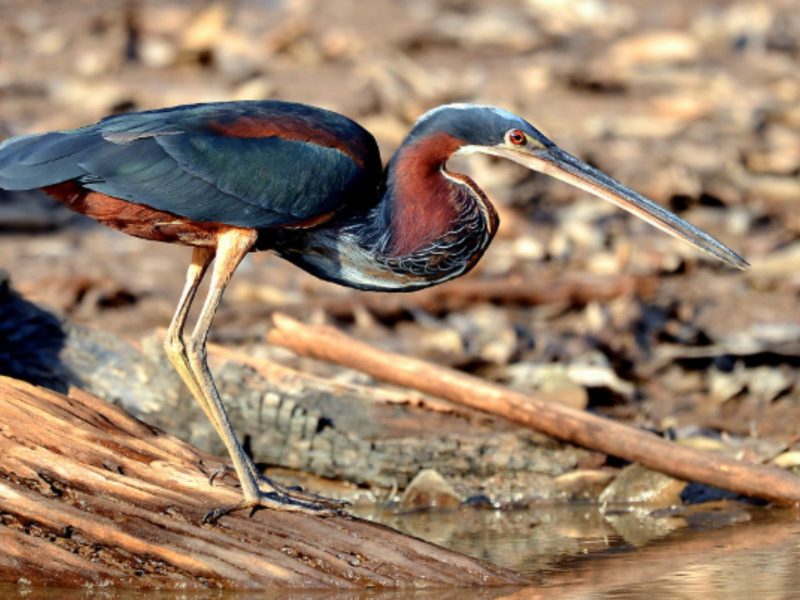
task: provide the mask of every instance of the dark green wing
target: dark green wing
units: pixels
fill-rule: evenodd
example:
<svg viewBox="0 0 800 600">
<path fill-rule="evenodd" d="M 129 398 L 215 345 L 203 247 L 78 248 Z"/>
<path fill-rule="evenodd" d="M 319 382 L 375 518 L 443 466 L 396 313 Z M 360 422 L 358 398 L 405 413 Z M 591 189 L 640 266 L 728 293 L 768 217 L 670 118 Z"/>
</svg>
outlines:
<svg viewBox="0 0 800 600">
<path fill-rule="evenodd" d="M 380 173 L 380 158 L 373 137 L 354 122 L 338 114 L 303 105 L 278 102 L 243 102 L 197 105 L 114 116 L 82 129 L 13 138 L 0 144 L 0 187 L 7 189 L 33 189 L 72 180 L 85 188 L 201 222 L 217 222 L 246 227 L 272 227 L 304 221 L 339 209 L 343 203 L 375 194 Z"/>
</svg>

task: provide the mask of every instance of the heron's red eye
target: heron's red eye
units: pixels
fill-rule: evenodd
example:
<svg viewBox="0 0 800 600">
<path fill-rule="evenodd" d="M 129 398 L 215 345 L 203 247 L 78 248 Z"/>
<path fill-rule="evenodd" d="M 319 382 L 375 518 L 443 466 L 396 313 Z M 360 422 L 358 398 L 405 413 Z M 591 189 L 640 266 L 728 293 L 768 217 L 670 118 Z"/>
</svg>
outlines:
<svg viewBox="0 0 800 600">
<path fill-rule="evenodd" d="M 523 132 L 517 129 L 513 129 L 508 134 L 508 139 L 512 144 L 517 145 L 524 145 L 526 142 L 526 137 Z"/>
</svg>

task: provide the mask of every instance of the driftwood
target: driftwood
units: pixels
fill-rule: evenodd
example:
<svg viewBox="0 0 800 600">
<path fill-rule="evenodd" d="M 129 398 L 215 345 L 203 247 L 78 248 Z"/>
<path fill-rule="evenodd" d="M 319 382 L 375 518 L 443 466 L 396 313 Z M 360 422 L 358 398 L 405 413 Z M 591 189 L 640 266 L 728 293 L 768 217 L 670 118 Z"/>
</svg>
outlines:
<svg viewBox="0 0 800 600">
<path fill-rule="evenodd" d="M 575 446 L 555 443 L 552 439 L 501 418 L 492 418 L 482 412 L 415 392 L 384 386 L 341 382 L 301 372 L 267 360 L 257 360 L 238 351 L 213 345 L 209 345 L 210 360 L 222 364 L 216 371 L 218 384 L 238 435 L 247 437 L 253 456 L 259 463 L 290 468 L 337 480 L 344 480 L 368 487 L 373 494 L 391 494 L 393 489 L 404 489 L 423 467 L 434 469 L 454 486 L 463 500 L 481 493 L 498 505 L 528 501 L 519 495 L 520 486 L 530 490 L 538 498 L 564 498 L 553 478 L 579 466 L 590 467 L 602 458 Z M 175 416 L 191 426 L 183 430 L 193 440 L 203 444 L 204 418 L 192 403 L 190 412 L 183 410 Z M 215 455 L 225 451 L 221 448 L 214 448 Z"/>
<path fill-rule="evenodd" d="M 626 425 L 535 397 L 519 393 L 448 368 L 382 350 L 355 340 L 333 328 L 307 326 L 285 315 L 276 314 L 273 318 L 275 327 L 270 331 L 269 341 L 304 355 L 330 361 L 365 372 L 383 381 L 415 389 L 512 420 L 562 440 L 628 460 L 687 481 L 695 481 L 784 505 L 800 505 L 800 478 L 778 468 L 753 464 L 683 446 Z"/>
<path fill-rule="evenodd" d="M 222 518 L 217 525 L 200 525 L 207 510 L 239 501 L 240 491 L 230 484 L 208 485 L 208 474 L 220 461 L 173 437 L 142 423 L 118 408 L 75 388 L 66 396 L 13 379 L 0 376 L 0 575 L 0 583 L 27 582 L 36 585 L 80 585 L 188 589 L 205 588 L 262 589 L 272 587 L 328 588 L 465 586 L 522 583 L 524 579 L 502 569 L 403 535 L 388 528 L 351 517 L 322 518 L 263 510 L 249 518 L 241 513 Z"/>
</svg>

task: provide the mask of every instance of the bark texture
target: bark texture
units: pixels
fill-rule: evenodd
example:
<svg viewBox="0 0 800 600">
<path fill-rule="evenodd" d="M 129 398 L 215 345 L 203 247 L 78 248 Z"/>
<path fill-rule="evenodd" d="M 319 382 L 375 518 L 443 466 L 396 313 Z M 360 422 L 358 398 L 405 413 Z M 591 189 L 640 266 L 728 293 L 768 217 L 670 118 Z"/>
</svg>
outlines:
<svg viewBox="0 0 800 600">
<path fill-rule="evenodd" d="M 208 475 L 220 461 L 128 415 L 122 410 L 73 387 L 68 396 L 0 376 L 0 569 L 0 583 L 25 581 L 35 585 L 72 586 L 118 586 L 186 589 L 216 587 L 233 589 L 302 588 L 419 587 L 523 584 L 523 579 L 511 572 L 352 517 L 321 518 L 264 510 L 249 519 L 245 513 L 224 517 L 215 525 L 201 525 L 202 517 L 209 509 L 238 502 L 241 493 L 231 483 L 208 485 Z"/>
</svg>

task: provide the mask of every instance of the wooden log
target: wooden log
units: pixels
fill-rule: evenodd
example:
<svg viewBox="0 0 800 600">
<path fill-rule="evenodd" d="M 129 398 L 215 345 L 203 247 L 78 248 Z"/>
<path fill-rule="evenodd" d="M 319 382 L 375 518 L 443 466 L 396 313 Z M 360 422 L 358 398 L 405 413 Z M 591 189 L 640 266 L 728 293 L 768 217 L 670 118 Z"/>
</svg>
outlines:
<svg viewBox="0 0 800 600">
<path fill-rule="evenodd" d="M 269 334 L 269 341 L 303 355 L 322 359 L 365 372 L 380 380 L 411 388 L 507 418 L 559 439 L 621 458 L 687 481 L 696 481 L 784 505 L 800 505 L 800 477 L 775 467 L 753 464 L 683 446 L 623 424 L 530 395 L 526 395 L 451 369 L 383 350 L 356 340 L 331 327 L 307 326 L 285 315 L 277 314 L 273 316 L 274 327 Z"/>
<path fill-rule="evenodd" d="M 241 492 L 230 484 L 208 485 L 208 474 L 220 461 L 130 416 L 122 410 L 75 388 L 66 396 L 13 379 L 0 377 L 0 567 L 0 583 L 27 582 L 36 585 L 79 586 L 121 586 L 176 589 L 216 588 L 261 589 L 273 587 L 326 588 L 467 586 L 520 584 L 526 580 L 506 570 L 395 532 L 389 528 L 348 516 L 326 518 L 264 510 L 249 518 L 244 513 L 224 517 L 215 525 L 200 524 L 207 510 L 239 501 Z"/>
<path fill-rule="evenodd" d="M 454 415 L 467 421 L 482 413 L 474 413 L 442 400 L 392 388 L 361 385 L 327 379 L 316 375 L 299 371 L 275 362 L 258 359 L 243 352 L 213 343 L 207 343 L 207 349 L 211 360 L 230 360 L 253 369 L 270 381 L 288 386 L 296 385 L 305 390 L 312 384 L 338 394 L 346 394 L 369 395 L 371 401 L 391 405 L 406 405 L 424 409 L 429 411 Z"/>
<path fill-rule="evenodd" d="M 373 384 L 346 383 L 298 371 L 265 359 L 257 359 L 238 351 L 208 344 L 211 363 L 223 363 L 216 371 L 218 384 L 237 434 L 247 437 L 252 454 L 258 462 L 295 469 L 328 478 L 366 485 L 371 493 L 381 495 L 404 489 L 423 467 L 431 468 L 447 479 L 464 499 L 483 493 L 498 505 L 527 502 L 526 490 L 539 499 L 565 496 L 553 478 L 579 466 L 590 467 L 604 458 L 571 445 L 562 444 L 503 418 L 491 418 L 483 412 L 408 390 Z M 181 429 L 201 443 L 208 428 L 194 405 L 170 413 L 175 420 L 196 425 Z M 367 491 L 348 488 L 356 497 Z M 218 454 L 225 451 L 221 448 L 213 450 Z"/>
</svg>

